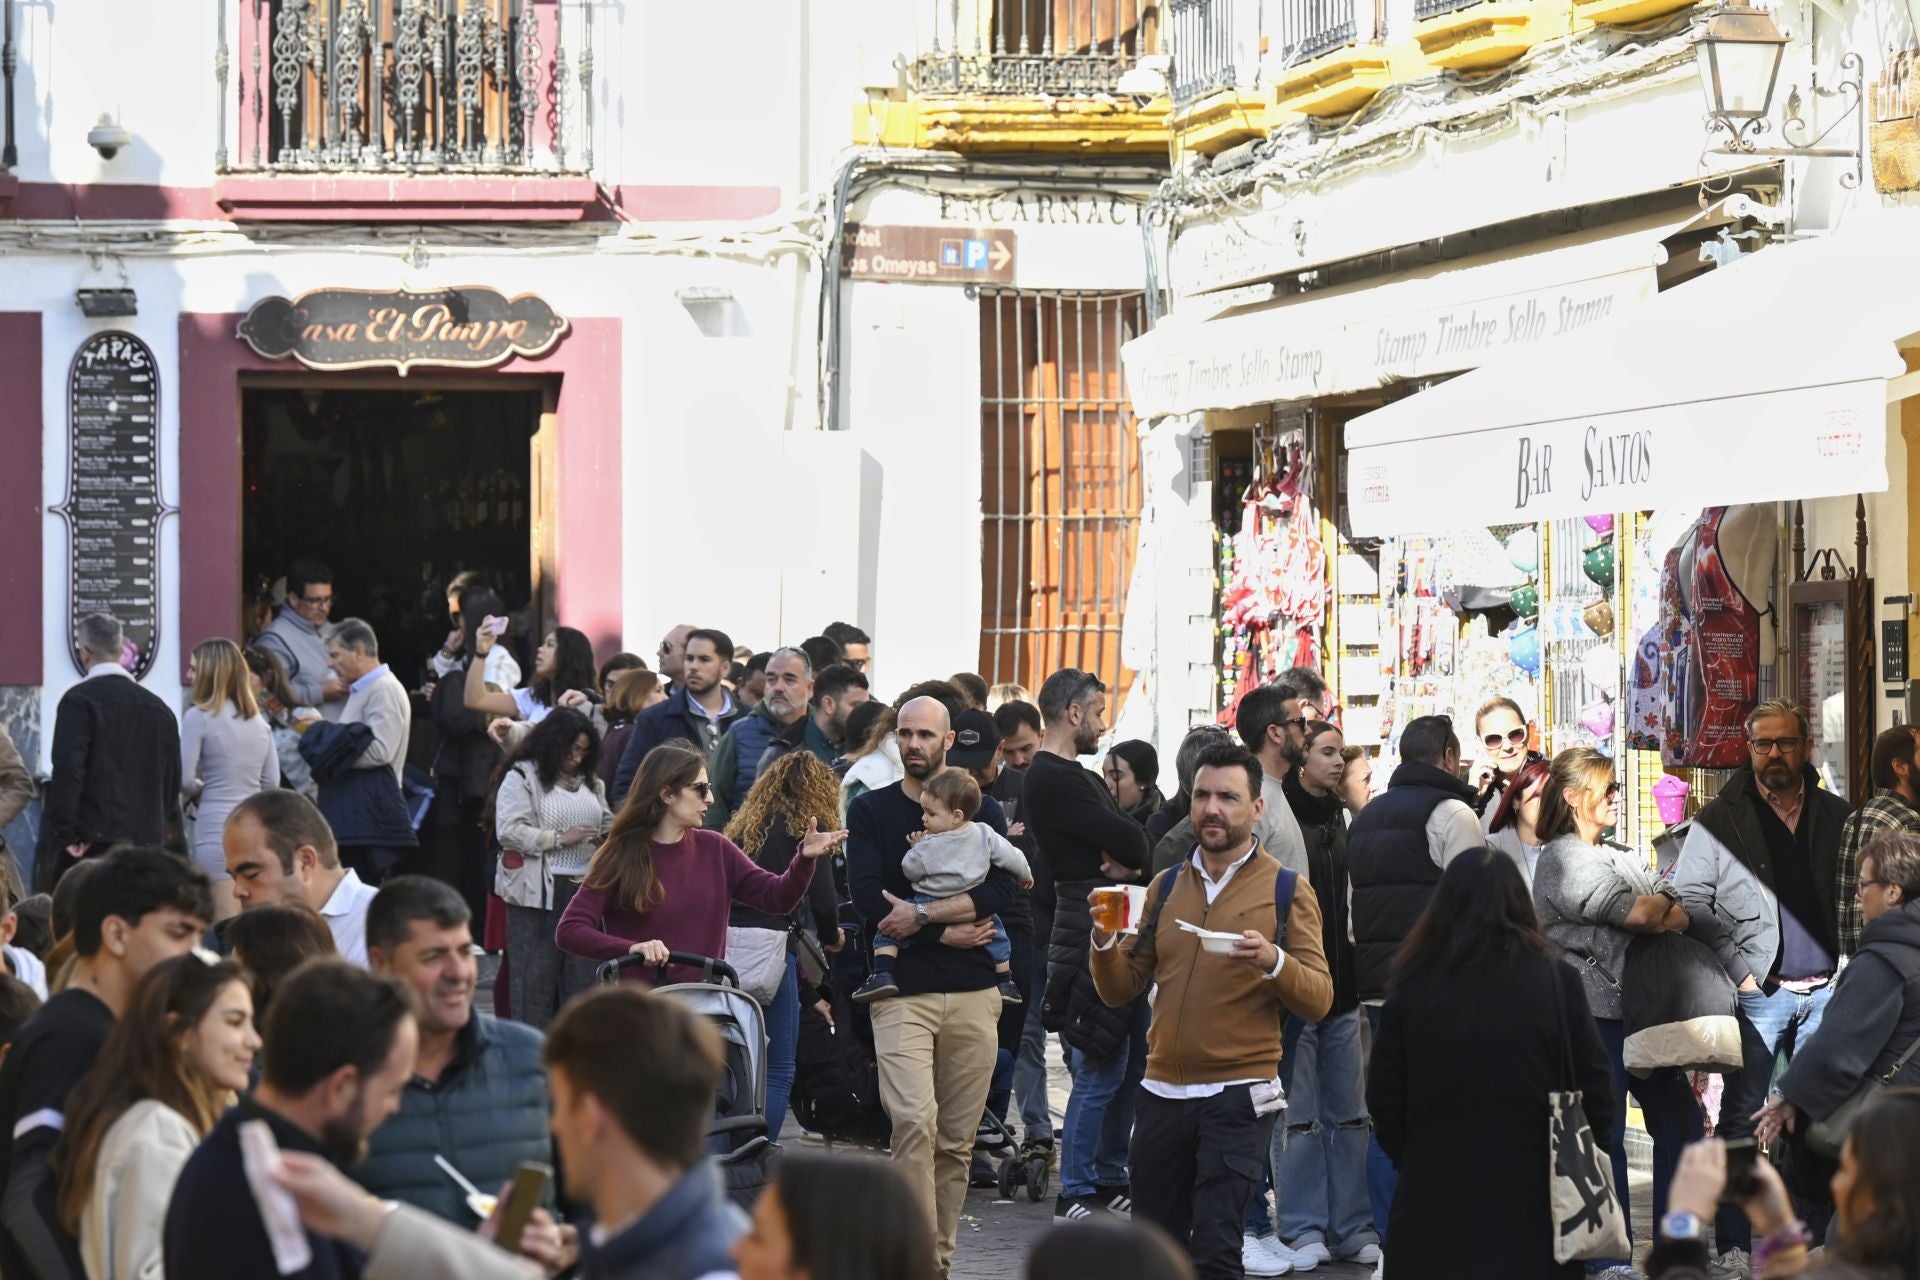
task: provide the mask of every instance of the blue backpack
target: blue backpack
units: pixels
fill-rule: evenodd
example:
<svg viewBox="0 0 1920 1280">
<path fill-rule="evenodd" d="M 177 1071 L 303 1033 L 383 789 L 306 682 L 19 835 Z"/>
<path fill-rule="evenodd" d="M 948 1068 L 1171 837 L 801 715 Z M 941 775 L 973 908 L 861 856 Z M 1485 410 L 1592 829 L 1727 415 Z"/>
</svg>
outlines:
<svg viewBox="0 0 1920 1280">
<path fill-rule="evenodd" d="M 1273 941 L 1280 950 L 1285 951 L 1292 902 L 1294 898 L 1299 877 L 1297 872 L 1283 865 L 1277 872 L 1275 888 L 1276 931 Z M 1152 906 L 1147 920 L 1142 923 L 1141 933 L 1146 934 L 1157 928 L 1158 919 L 1170 895 L 1177 875 L 1187 863 L 1183 862 L 1170 867 L 1156 878 L 1151 893 Z"/>
</svg>

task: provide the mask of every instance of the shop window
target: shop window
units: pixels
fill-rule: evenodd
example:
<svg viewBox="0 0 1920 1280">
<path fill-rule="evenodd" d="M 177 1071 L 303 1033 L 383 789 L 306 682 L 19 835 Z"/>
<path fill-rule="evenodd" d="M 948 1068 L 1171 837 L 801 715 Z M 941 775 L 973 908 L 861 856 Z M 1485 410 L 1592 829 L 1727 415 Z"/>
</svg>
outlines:
<svg viewBox="0 0 1920 1280">
<path fill-rule="evenodd" d="M 1114 691 L 1109 716 L 1116 714 L 1130 677 L 1120 658 L 1121 621 L 1137 543 L 1141 490 L 1137 430 L 1123 383 L 1119 346 L 1146 328 L 1141 293 L 1073 293 L 982 290 L 983 611 L 979 671 L 991 682 L 1017 682 L 1035 692 L 1048 674 L 1065 666 L 1093 671 Z"/>
</svg>

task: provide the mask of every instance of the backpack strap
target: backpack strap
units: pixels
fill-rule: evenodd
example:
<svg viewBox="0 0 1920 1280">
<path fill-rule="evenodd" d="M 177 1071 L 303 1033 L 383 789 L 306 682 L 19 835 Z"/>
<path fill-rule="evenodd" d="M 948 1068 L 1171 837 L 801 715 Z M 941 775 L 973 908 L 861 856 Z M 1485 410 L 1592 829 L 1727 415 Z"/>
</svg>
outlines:
<svg viewBox="0 0 1920 1280">
<path fill-rule="evenodd" d="M 1283 865 L 1279 869 L 1276 879 L 1275 893 L 1276 927 L 1274 940 L 1276 947 L 1285 952 L 1289 926 L 1291 908 L 1295 895 L 1299 877 L 1296 871 Z"/>
</svg>

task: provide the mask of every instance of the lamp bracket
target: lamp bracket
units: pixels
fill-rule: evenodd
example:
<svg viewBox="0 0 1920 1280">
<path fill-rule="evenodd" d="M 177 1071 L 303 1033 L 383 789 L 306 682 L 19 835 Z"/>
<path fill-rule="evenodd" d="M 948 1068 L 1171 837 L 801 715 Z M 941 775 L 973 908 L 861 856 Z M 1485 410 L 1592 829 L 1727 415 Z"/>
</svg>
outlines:
<svg viewBox="0 0 1920 1280">
<path fill-rule="evenodd" d="M 1772 122 L 1764 117 L 1736 119 L 1710 113 L 1706 120 L 1710 144 L 1717 135 L 1726 135 L 1724 144 L 1708 146 L 1702 152 L 1702 162 L 1708 154 L 1774 158 L 1853 159 L 1852 169 L 1840 177 L 1840 185 L 1848 190 L 1859 187 L 1864 180 L 1866 130 L 1863 107 L 1864 63 L 1858 52 L 1847 52 L 1841 59 L 1842 78 L 1833 88 L 1820 85 L 1816 75 L 1809 83 L 1810 92 L 1819 99 L 1843 98 L 1847 104 L 1840 117 L 1815 137 L 1807 138 L 1811 128 L 1804 116 L 1804 102 L 1797 88 L 1790 92 L 1779 134 L 1787 146 L 1759 146 L 1757 140 L 1772 130 Z M 1820 145 L 1851 120 L 1855 142 L 1852 148 Z"/>
</svg>

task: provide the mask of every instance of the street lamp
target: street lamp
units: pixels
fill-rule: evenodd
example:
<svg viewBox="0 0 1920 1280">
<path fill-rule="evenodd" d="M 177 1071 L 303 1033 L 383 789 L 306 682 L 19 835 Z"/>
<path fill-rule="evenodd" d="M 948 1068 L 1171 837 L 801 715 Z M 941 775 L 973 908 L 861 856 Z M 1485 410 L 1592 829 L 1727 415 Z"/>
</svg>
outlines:
<svg viewBox="0 0 1920 1280">
<path fill-rule="evenodd" d="M 1709 154 L 1795 158 L 1853 159 L 1853 170 L 1840 177 L 1842 187 L 1856 188 L 1864 177 L 1864 114 L 1861 110 L 1863 63 L 1858 53 L 1846 52 L 1839 61 L 1844 73 L 1836 88 L 1823 87 L 1815 74 L 1808 84 L 1815 99 L 1844 98 L 1847 109 L 1817 137 L 1810 138 L 1799 89 L 1790 92 L 1780 132 L 1788 147 L 1759 147 L 1754 140 L 1771 129 L 1770 111 L 1788 39 L 1767 10 L 1733 2 L 1714 9 L 1702 22 L 1695 48 L 1697 64 L 1708 109 L 1708 135 L 1725 134 L 1725 145 L 1707 147 Z M 1820 144 L 1850 118 L 1859 141 L 1851 148 L 1824 147 Z"/>
</svg>

